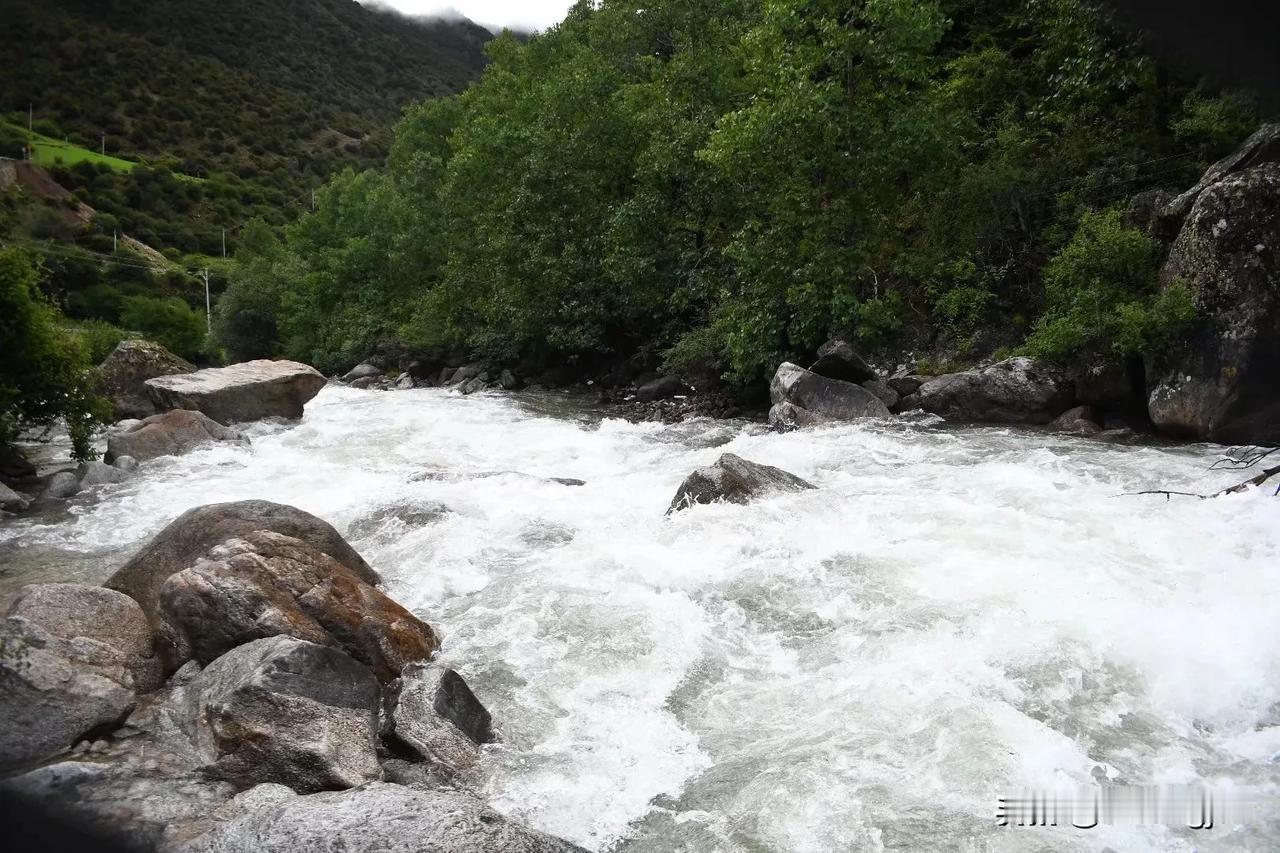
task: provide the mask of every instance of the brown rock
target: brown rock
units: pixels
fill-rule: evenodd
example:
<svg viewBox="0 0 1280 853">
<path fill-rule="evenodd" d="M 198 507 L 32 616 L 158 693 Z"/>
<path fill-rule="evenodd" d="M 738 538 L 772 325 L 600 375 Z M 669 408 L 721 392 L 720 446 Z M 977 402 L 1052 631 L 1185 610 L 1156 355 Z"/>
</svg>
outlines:
<svg viewBox="0 0 1280 853">
<path fill-rule="evenodd" d="M 209 443 L 220 441 L 247 443 L 247 438 L 237 431 L 228 428 L 199 412 L 184 410 L 175 410 L 148 417 L 125 430 L 108 436 L 105 460 L 109 463 L 118 458 L 128 456 L 140 462 L 168 455 L 181 455 Z"/>
<path fill-rule="evenodd" d="M 168 525 L 107 581 L 105 585 L 128 595 L 138 602 L 154 628 L 160 624 L 160 589 L 169 576 L 193 566 L 215 547 L 231 539 L 262 530 L 271 531 L 303 541 L 339 562 L 365 583 L 375 585 L 379 582 L 378 575 L 327 522 L 296 508 L 264 501 L 241 501 L 208 505 L 190 510 Z M 160 650 L 170 668 L 175 668 L 171 638 L 159 636 Z"/>
<path fill-rule="evenodd" d="M 284 635 L 342 649 L 366 666 L 384 683 L 396 679 L 407 664 L 428 660 L 440 646 L 433 629 L 336 560 L 301 540 L 268 531 L 254 531 L 210 549 L 208 559 L 168 577 L 160 591 L 163 632 L 172 637 L 177 660 L 192 658 L 205 664 L 244 642 L 269 636 Z"/>
</svg>

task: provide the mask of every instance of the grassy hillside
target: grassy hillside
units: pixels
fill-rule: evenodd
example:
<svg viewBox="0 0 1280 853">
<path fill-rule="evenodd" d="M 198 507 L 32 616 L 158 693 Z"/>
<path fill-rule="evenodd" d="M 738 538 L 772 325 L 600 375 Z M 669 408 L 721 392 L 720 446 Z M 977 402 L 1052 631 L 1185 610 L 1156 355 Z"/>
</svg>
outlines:
<svg viewBox="0 0 1280 853">
<path fill-rule="evenodd" d="M 60 140 L 35 132 L 28 134 L 26 130 L 6 121 L 4 128 L 8 139 L 20 138 L 30 147 L 32 160 L 43 167 L 50 168 L 65 166 L 73 166 L 80 163 L 89 163 L 116 171 L 131 171 L 138 163 L 91 150 L 64 140 Z"/>
</svg>

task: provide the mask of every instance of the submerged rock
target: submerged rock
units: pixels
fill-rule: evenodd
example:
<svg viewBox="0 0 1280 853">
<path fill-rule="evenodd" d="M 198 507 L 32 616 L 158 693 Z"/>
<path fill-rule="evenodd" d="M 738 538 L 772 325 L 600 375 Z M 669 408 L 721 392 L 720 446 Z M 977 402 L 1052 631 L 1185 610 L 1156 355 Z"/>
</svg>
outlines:
<svg viewBox="0 0 1280 853">
<path fill-rule="evenodd" d="M 189 510 L 162 530 L 106 582 L 105 586 L 127 594 L 139 603 L 153 626 L 164 624 L 160 608 L 160 591 L 169 576 L 193 566 L 215 547 L 229 540 L 260 531 L 269 531 L 300 540 L 337 561 L 366 584 L 377 585 L 379 576 L 348 543 L 325 521 L 296 508 L 265 501 L 240 501 L 204 506 Z M 181 662 L 173 659 L 176 649 L 173 637 L 159 636 L 158 643 L 172 670 Z"/>
<path fill-rule="evenodd" d="M 472 853 L 583 853 L 581 848 L 511 821 L 474 796 L 454 791 L 418 789 L 376 781 L 353 790 L 298 796 L 282 800 L 217 826 L 208 833 L 177 849 L 182 853 L 322 853 Z"/>
<path fill-rule="evenodd" d="M 380 699 L 378 684 L 369 670 L 341 651 L 279 635 L 242 645 L 212 662 L 190 684 L 196 746 L 207 772 L 243 788 L 266 781 L 284 784 L 299 792 L 351 787 L 380 777 L 375 747 Z"/>
<path fill-rule="evenodd" d="M 139 461 L 145 461 L 168 455 L 182 455 L 206 444 L 217 442 L 248 443 L 248 439 L 243 434 L 224 425 L 199 412 L 178 409 L 148 417 L 124 430 L 110 434 L 107 440 L 107 452 L 104 458 L 109 463 L 126 456 Z"/>
<path fill-rule="evenodd" d="M 158 633 L 170 641 L 172 664 L 192 658 L 205 664 L 243 643 L 266 637 L 282 635 L 343 649 L 386 683 L 396 678 L 407 664 L 430 659 L 440 645 L 433 629 L 326 553 L 298 539 L 268 531 L 254 531 L 218 545 L 192 567 L 168 576 L 161 588 Z"/>
<path fill-rule="evenodd" d="M 959 421 L 1003 423 L 1048 424 L 1072 403 L 1071 385 L 1058 372 L 1046 367 L 1027 357 L 1014 357 L 985 368 L 934 377 L 925 382 L 913 397 L 913 403 L 928 412 Z"/>
<path fill-rule="evenodd" d="M 1161 274 L 1165 287 L 1186 284 L 1193 293 L 1197 316 L 1193 328 L 1164 361 L 1149 365 L 1150 392 L 1147 409 L 1153 424 L 1163 432 L 1180 437 L 1228 443 L 1269 445 L 1280 444 L 1280 396 L 1277 392 L 1277 378 L 1280 374 L 1280 164 L 1271 163 L 1216 179 L 1199 192 Z"/>
<path fill-rule="evenodd" d="M 403 534 L 404 530 L 426 526 L 437 522 L 448 515 L 451 511 L 447 505 L 433 501 L 418 502 L 404 501 L 380 506 L 366 512 L 350 523 L 347 529 L 347 535 L 356 539 L 387 538 L 396 537 Z"/>
<path fill-rule="evenodd" d="M 769 420 L 790 425 L 801 426 L 829 421 L 839 421 L 889 416 L 889 410 L 875 394 L 852 382 L 829 378 L 807 370 L 787 361 L 779 366 L 770 385 L 771 401 L 775 407 L 785 404 L 789 405 L 772 413 Z"/>
<path fill-rule="evenodd" d="M 154 378 L 145 382 L 151 399 L 162 409 L 191 409 L 199 411 L 224 424 L 259 420 L 272 417 L 298 419 L 303 416 L 305 404 L 317 395 L 326 383 L 325 377 L 309 365 L 288 361 L 255 360 L 220 368 L 211 368 L 184 375 Z"/>
<path fill-rule="evenodd" d="M 749 461 L 728 452 L 720 456 L 713 465 L 696 470 L 687 477 L 679 488 L 667 513 L 680 510 L 697 503 L 705 504 L 720 501 L 744 504 L 763 493 L 771 491 L 797 492 L 816 488 L 812 484 L 781 469 Z"/>
<path fill-rule="evenodd" d="M 102 389 L 114 405 L 117 418 L 144 418 L 164 410 L 158 409 L 148 393 L 146 382 L 151 379 L 166 376 L 192 373 L 196 370 L 195 366 L 173 354 L 160 344 L 143 340 L 127 340 L 119 343 L 98 368 Z"/>
</svg>

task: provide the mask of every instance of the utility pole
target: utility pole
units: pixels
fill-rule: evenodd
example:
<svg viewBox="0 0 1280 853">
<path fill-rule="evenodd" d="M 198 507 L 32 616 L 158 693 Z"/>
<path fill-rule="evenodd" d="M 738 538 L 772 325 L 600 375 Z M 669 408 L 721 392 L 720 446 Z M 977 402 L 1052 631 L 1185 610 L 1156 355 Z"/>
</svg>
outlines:
<svg viewBox="0 0 1280 853">
<path fill-rule="evenodd" d="M 117 246 L 118 230 L 113 230 L 113 254 L 117 252 Z"/>
<path fill-rule="evenodd" d="M 226 230 L 225 228 L 221 230 L 222 252 L 222 257 L 226 258 Z"/>
<path fill-rule="evenodd" d="M 314 211 L 315 209 L 315 191 L 313 188 L 311 191 L 311 210 Z"/>
<path fill-rule="evenodd" d="M 211 303 L 210 296 L 209 273 L 208 267 L 202 270 L 205 289 L 206 301 L 206 310 L 207 332 L 211 334 Z"/>
<path fill-rule="evenodd" d="M 102 132 L 101 137 L 101 154 L 105 157 L 105 132 Z"/>
</svg>

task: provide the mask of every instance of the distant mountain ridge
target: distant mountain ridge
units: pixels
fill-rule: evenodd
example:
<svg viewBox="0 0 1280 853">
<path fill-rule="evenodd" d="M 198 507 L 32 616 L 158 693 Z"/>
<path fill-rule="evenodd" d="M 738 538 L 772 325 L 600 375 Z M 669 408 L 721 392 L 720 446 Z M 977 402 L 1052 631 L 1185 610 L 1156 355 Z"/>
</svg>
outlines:
<svg viewBox="0 0 1280 853">
<path fill-rule="evenodd" d="M 0 0 L 0 51 L 7 59 L 0 81 L 0 116 L 25 127 L 29 104 L 39 132 L 82 146 L 210 181 L 190 191 L 190 205 L 174 203 L 193 229 L 220 227 L 258 213 L 281 223 L 306 202 L 311 191 L 341 169 L 377 166 L 385 159 L 392 127 L 404 106 L 424 98 L 458 92 L 479 75 L 485 64 L 484 45 L 493 34 L 466 19 L 421 20 L 341 0 Z M 147 199 L 84 199 L 95 207 L 112 210 Z M 85 174 L 78 185 L 92 190 L 92 176 Z"/>
</svg>

